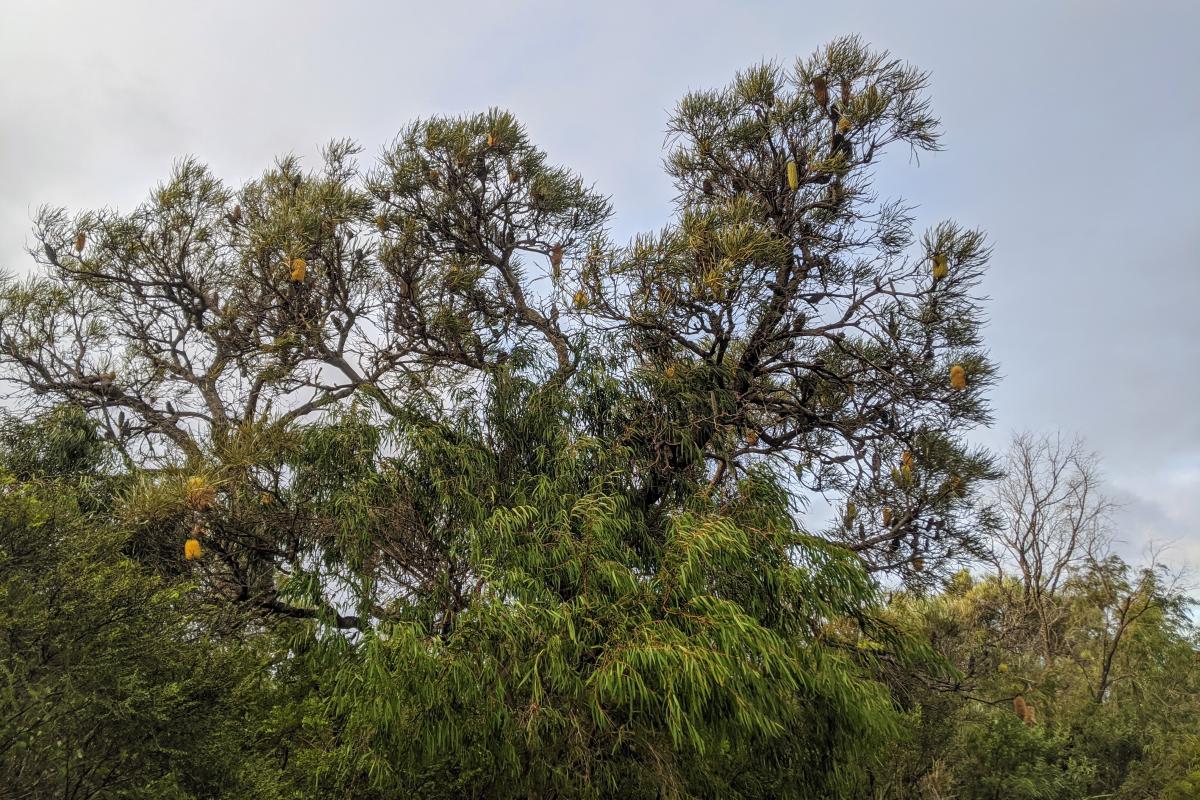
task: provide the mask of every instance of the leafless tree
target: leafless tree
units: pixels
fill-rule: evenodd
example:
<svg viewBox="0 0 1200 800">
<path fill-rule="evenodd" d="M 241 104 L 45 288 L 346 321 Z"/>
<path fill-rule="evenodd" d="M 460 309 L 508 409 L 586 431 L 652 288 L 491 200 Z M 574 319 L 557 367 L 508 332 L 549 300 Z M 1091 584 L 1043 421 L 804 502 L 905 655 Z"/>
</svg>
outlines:
<svg viewBox="0 0 1200 800">
<path fill-rule="evenodd" d="M 1103 560 L 1109 541 L 1107 522 L 1116 504 L 1102 493 L 1098 456 L 1079 438 L 1066 439 L 1062 434 L 1036 435 L 1026 432 L 1014 437 L 1007 455 L 1004 478 L 997 484 L 997 504 L 1003 523 L 994 540 L 991 559 L 1001 576 L 1014 569 L 1019 579 L 1026 610 L 1036 618 L 1044 656 L 1049 660 L 1055 652 L 1054 631 L 1064 612 L 1053 600 L 1072 570 L 1092 560 Z"/>
</svg>

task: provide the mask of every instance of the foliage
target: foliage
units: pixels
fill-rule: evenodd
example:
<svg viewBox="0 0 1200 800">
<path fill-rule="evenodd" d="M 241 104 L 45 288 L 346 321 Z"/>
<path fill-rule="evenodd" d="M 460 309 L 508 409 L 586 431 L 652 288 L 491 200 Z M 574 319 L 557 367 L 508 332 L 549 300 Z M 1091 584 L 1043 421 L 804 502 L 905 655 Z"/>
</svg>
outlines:
<svg viewBox="0 0 1200 800">
<path fill-rule="evenodd" d="M 983 490 L 1000 469 L 965 436 L 989 418 L 986 395 L 996 376 L 983 345 L 979 285 L 990 253 L 983 234 L 946 221 L 918 234 L 910 207 L 875 196 L 872 171 L 887 153 L 939 148 L 922 72 L 848 37 L 791 66 L 758 64 L 721 89 L 688 94 L 672 114 L 666 168 L 680 192 L 676 212 L 661 230 L 620 246 L 608 238 L 609 201 L 539 149 L 506 111 L 414 121 L 369 165 L 352 141 L 331 142 L 315 172 L 290 156 L 236 189 L 190 158 L 132 212 L 40 210 L 36 275 L 0 285 L 0 367 L 26 411 L 5 421 L 0 457 L 0 640 L 6 666 L 0 753 L 12 796 L 214 797 L 1081 797 L 1114 791 L 1187 795 L 1196 758 L 1185 720 L 1196 707 L 1195 644 L 1182 597 L 1159 568 L 1137 569 L 1076 543 L 1100 541 L 1073 528 L 1013 536 L 1027 496 L 1058 503 L 1057 493 L 1014 494 L 996 510 Z M 960 568 L 989 558 L 997 570 L 977 582 Z M 1010 709 L 1017 694 L 1038 712 L 1022 721 Z M 808 510 L 815 500 L 836 509 L 828 525 Z"/>
</svg>

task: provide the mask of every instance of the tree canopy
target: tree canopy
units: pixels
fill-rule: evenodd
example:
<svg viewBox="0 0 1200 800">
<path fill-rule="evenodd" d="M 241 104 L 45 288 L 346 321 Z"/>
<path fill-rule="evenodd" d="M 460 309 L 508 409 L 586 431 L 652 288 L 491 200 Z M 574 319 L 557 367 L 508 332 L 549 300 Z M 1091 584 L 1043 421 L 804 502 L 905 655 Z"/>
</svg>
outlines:
<svg viewBox="0 0 1200 800">
<path fill-rule="evenodd" d="M 964 586 L 963 565 L 996 558 L 1012 508 L 989 498 L 1002 464 L 966 438 L 989 419 L 986 394 L 997 374 L 981 342 L 986 237 L 948 221 L 918 233 L 912 206 L 875 194 L 872 169 L 884 158 L 939 149 L 923 72 L 851 36 L 791 65 L 757 64 L 720 90 L 689 93 L 670 116 L 666 169 L 677 189 L 676 209 L 659 231 L 614 243 L 609 199 L 539 149 L 507 111 L 414 121 L 372 160 L 351 140 L 330 143 L 316 171 L 289 155 L 243 186 L 231 187 L 188 158 L 133 211 L 41 209 L 36 222 L 38 272 L 0 285 L 0 370 L 26 407 L 7 422 L 2 464 L 0 571 L 8 683 L 0 759 L 13 777 L 11 796 L 211 797 L 918 797 L 948 756 L 921 737 L 958 724 L 940 746 L 971 753 L 981 796 L 1014 796 L 1005 758 L 1031 764 L 1030 785 L 1095 786 L 1103 755 L 1062 778 L 1060 736 L 992 711 L 1009 684 L 977 682 L 975 669 L 1001 647 L 1041 643 L 1020 674 L 1051 697 L 1059 661 L 1102 638 L 1109 667 L 1073 684 L 1060 718 L 1085 723 L 1079 703 L 1113 704 L 1131 649 L 1155 640 L 1181 664 L 1195 664 L 1177 592 L 1117 560 L 1069 555 L 1052 584 L 1017 596 L 1006 574 Z M 1041 622 L 1016 645 L 983 617 L 1002 605 Z M 1176 747 L 1157 757 L 1182 763 L 1198 750 Z M 953 648 L 930 633 L 951 624 Z M 992 705 L 969 706 L 965 685 Z"/>
</svg>

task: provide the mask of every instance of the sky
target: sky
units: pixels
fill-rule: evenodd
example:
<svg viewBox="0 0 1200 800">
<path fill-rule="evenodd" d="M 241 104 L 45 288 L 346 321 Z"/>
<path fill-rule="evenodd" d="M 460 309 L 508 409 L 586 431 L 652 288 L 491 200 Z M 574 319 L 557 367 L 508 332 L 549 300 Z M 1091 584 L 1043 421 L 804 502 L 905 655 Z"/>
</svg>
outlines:
<svg viewBox="0 0 1200 800">
<path fill-rule="evenodd" d="M 949 218 L 987 231 L 995 252 L 987 281 L 988 345 L 1005 378 L 993 394 L 996 424 L 973 435 L 977 442 L 1001 449 L 1015 430 L 1081 435 L 1101 456 L 1110 494 L 1123 506 L 1113 522 L 1124 552 L 1135 557 L 1150 544 L 1169 545 L 1168 560 L 1200 567 L 1200 315 L 1195 308 L 1200 288 L 1200 43 L 1200 2 L 1135 0 L 742 2 L 441 2 L 208 0 L 204 2 L 0 0 L 0 269 L 26 273 L 32 216 L 39 205 L 132 208 L 184 154 L 196 154 L 232 185 L 253 177 L 281 153 L 298 153 L 314 164 L 321 143 L 351 136 L 374 154 L 413 118 L 502 107 L 513 111 L 552 160 L 572 167 L 613 199 L 617 240 L 668 222 L 674 192 L 662 169 L 665 124 L 672 105 L 689 90 L 722 87 L 738 70 L 770 58 L 786 64 L 850 32 L 930 72 L 933 109 L 943 120 L 945 151 L 912 162 L 898 150 L 881 176 L 886 192 L 916 204 L 919 227 Z"/>
</svg>

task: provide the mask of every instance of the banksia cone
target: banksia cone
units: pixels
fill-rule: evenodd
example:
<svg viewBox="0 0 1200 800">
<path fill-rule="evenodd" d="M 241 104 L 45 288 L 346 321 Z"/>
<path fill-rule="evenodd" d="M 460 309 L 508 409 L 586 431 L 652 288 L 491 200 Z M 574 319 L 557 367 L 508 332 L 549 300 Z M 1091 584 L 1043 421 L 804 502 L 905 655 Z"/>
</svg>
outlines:
<svg viewBox="0 0 1200 800">
<path fill-rule="evenodd" d="M 1025 720 L 1027 713 L 1027 704 L 1022 696 L 1019 695 L 1013 698 L 1013 710 L 1020 719 Z"/>
<path fill-rule="evenodd" d="M 966 389 L 967 385 L 967 380 L 965 370 L 961 365 L 956 364 L 950 367 L 950 385 L 953 390 L 960 391 Z"/>
<path fill-rule="evenodd" d="M 705 177 L 702 182 L 702 191 L 704 195 L 709 196 L 713 195 L 713 183 L 711 178 Z"/>
<path fill-rule="evenodd" d="M 838 131 L 844 134 L 850 131 L 851 125 L 849 118 L 843 115 L 839 118 L 838 125 Z"/>
<path fill-rule="evenodd" d="M 933 264 L 932 273 L 934 280 L 941 280 L 948 277 L 949 272 L 947 255 L 943 253 L 935 253 L 932 257 Z"/>
<path fill-rule="evenodd" d="M 235 205 L 230 215 L 230 220 L 236 224 L 241 222 L 242 218 L 242 209 L 239 203 Z"/>
<path fill-rule="evenodd" d="M 557 244 L 551 249 L 550 256 L 550 262 L 553 268 L 557 271 L 561 264 L 563 259 L 563 247 L 561 244 Z"/>
<path fill-rule="evenodd" d="M 893 517 L 891 508 L 888 506 L 884 506 L 882 510 L 882 523 L 884 527 L 890 527 L 892 523 Z"/>
<path fill-rule="evenodd" d="M 904 450 L 901 456 L 901 463 L 902 467 L 911 470 L 913 463 L 913 458 L 911 452 L 907 450 Z"/>
<path fill-rule="evenodd" d="M 388 227 L 388 222 L 386 216 L 382 215 L 378 215 L 375 219 L 375 223 L 380 232 L 385 232 Z"/>
<path fill-rule="evenodd" d="M 306 270 L 307 264 L 305 260 L 301 258 L 296 258 L 291 262 L 290 273 L 290 281 L 299 283 L 304 281 L 306 276 Z"/>
<path fill-rule="evenodd" d="M 755 431 L 752 430 L 746 433 L 745 440 L 747 445 L 752 447 L 757 445 L 759 441 L 759 434 Z"/>
<path fill-rule="evenodd" d="M 1035 708 L 1031 705 L 1027 704 L 1025 714 L 1023 718 L 1026 725 L 1031 726 L 1036 725 L 1036 717 Z"/>
<path fill-rule="evenodd" d="M 204 511 L 212 506 L 216 498 L 216 488 L 202 477 L 194 476 L 188 479 L 186 486 L 186 502 L 189 508 L 196 511 Z"/>
<path fill-rule="evenodd" d="M 845 525 L 848 529 L 852 527 L 858 513 L 856 504 L 852 502 L 848 502 L 844 518 Z"/>
<path fill-rule="evenodd" d="M 829 101 L 828 83 L 823 76 L 817 75 L 812 78 L 811 83 L 811 88 L 818 105 L 823 108 L 827 106 Z"/>
<path fill-rule="evenodd" d="M 912 559 L 912 567 L 915 572 L 923 572 L 925 564 L 923 557 L 917 556 Z"/>
<path fill-rule="evenodd" d="M 589 298 L 587 294 L 583 289 L 579 289 L 573 296 L 573 300 L 575 307 L 581 309 L 586 308 L 589 304 Z"/>
<path fill-rule="evenodd" d="M 200 559 L 202 555 L 202 549 L 200 543 L 197 539 L 191 538 L 186 540 L 184 547 L 184 554 L 185 560 L 191 561 Z"/>
<path fill-rule="evenodd" d="M 74 244 L 75 250 L 78 252 L 82 252 L 86 244 L 86 234 L 81 230 L 77 235 Z"/>
<path fill-rule="evenodd" d="M 787 164 L 787 180 L 789 188 L 794 191 L 799 188 L 799 171 L 797 163 L 793 160 L 789 160 Z"/>
<path fill-rule="evenodd" d="M 508 173 L 508 177 L 509 181 L 514 183 L 518 181 L 521 175 L 515 170 L 510 170 Z"/>
</svg>

